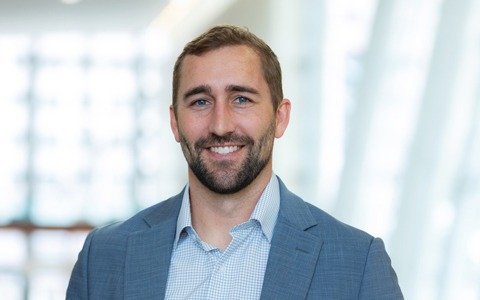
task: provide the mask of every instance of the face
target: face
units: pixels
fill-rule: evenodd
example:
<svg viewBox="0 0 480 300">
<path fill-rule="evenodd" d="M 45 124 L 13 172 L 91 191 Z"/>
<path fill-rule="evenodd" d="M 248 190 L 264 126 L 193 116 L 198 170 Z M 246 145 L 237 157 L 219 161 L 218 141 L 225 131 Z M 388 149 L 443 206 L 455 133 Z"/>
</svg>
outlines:
<svg viewBox="0 0 480 300">
<path fill-rule="evenodd" d="M 274 138 L 282 136 L 288 122 L 290 103 L 285 98 L 275 113 L 268 86 L 262 76 L 259 57 L 252 49 L 246 46 L 229 46 L 207 52 L 200 56 L 187 55 L 182 64 L 177 103 L 177 118 L 170 107 L 172 129 L 176 139 L 180 143 L 191 172 L 201 183 L 213 192 L 224 194 L 235 193 L 250 185 L 262 172 L 270 171 L 271 167 Z"/>
</svg>

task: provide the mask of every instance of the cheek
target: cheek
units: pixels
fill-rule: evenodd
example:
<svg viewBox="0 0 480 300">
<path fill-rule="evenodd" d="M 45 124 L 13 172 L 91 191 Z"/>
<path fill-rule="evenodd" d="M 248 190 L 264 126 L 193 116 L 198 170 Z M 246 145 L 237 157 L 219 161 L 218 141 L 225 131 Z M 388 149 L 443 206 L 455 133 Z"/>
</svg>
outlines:
<svg viewBox="0 0 480 300">
<path fill-rule="evenodd" d="M 179 133 L 184 136 L 187 140 L 191 142 L 205 135 L 206 129 L 205 129 L 203 124 L 197 119 L 185 117 L 180 120 L 178 125 Z"/>
<path fill-rule="evenodd" d="M 272 125 L 274 129 L 276 124 L 273 113 L 268 114 L 267 112 L 263 114 L 256 114 L 252 116 L 247 119 L 247 118 L 242 122 L 242 126 L 246 132 L 250 135 L 255 136 L 262 136 L 266 133 L 272 131 Z"/>
</svg>

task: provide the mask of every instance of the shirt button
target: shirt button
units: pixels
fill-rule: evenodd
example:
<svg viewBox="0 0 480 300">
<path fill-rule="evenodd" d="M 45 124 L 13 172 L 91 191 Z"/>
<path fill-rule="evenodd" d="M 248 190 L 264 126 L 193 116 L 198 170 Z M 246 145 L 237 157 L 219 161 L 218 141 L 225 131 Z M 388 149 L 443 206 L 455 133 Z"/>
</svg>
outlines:
<svg viewBox="0 0 480 300">
<path fill-rule="evenodd" d="M 219 273 L 221 273 L 222 274 L 226 272 L 226 267 L 225 266 L 221 266 L 219 269 Z"/>
</svg>

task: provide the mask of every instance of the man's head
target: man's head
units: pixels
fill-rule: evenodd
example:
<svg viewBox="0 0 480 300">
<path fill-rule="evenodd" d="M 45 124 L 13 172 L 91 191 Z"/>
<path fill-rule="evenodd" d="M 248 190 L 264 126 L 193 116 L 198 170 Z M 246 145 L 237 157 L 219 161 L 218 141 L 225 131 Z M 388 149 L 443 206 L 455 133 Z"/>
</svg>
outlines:
<svg viewBox="0 0 480 300">
<path fill-rule="evenodd" d="M 213 192 L 226 194 L 238 192 L 251 184 L 257 177 L 265 180 L 271 175 L 273 140 L 282 136 L 288 124 L 290 108 L 290 102 L 286 99 L 280 99 L 277 104 L 273 103 L 269 84 L 265 78 L 262 60 L 258 52 L 248 45 L 234 44 L 211 49 L 201 54 L 185 54 L 178 65 L 175 108 L 171 106 L 170 111 L 171 125 L 176 141 L 180 143 L 189 167 L 189 178 L 199 182 Z M 223 27 L 228 31 L 235 29 L 231 27 Z"/>
<path fill-rule="evenodd" d="M 176 114 L 178 95 L 178 90 L 181 78 L 182 63 L 187 55 L 194 55 L 199 56 L 207 52 L 227 46 L 234 46 L 243 45 L 247 46 L 256 52 L 260 59 L 263 78 L 267 82 L 271 96 L 274 110 L 277 109 L 283 97 L 281 68 L 277 57 L 270 47 L 262 40 L 247 30 L 237 27 L 229 25 L 221 25 L 212 27 L 208 30 L 187 44 L 177 59 L 174 67 L 173 76 L 172 99 L 172 105 Z"/>
</svg>

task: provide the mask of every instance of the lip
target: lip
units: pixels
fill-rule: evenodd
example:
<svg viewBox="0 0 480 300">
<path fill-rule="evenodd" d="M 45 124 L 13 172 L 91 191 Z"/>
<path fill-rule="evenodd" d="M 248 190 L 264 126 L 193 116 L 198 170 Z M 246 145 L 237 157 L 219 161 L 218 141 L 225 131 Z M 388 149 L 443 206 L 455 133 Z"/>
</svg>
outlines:
<svg viewBox="0 0 480 300">
<path fill-rule="evenodd" d="M 205 148 L 220 147 L 232 147 L 236 146 L 238 147 L 242 147 L 245 145 L 241 144 L 212 144 L 214 145 L 210 145 Z"/>
</svg>

